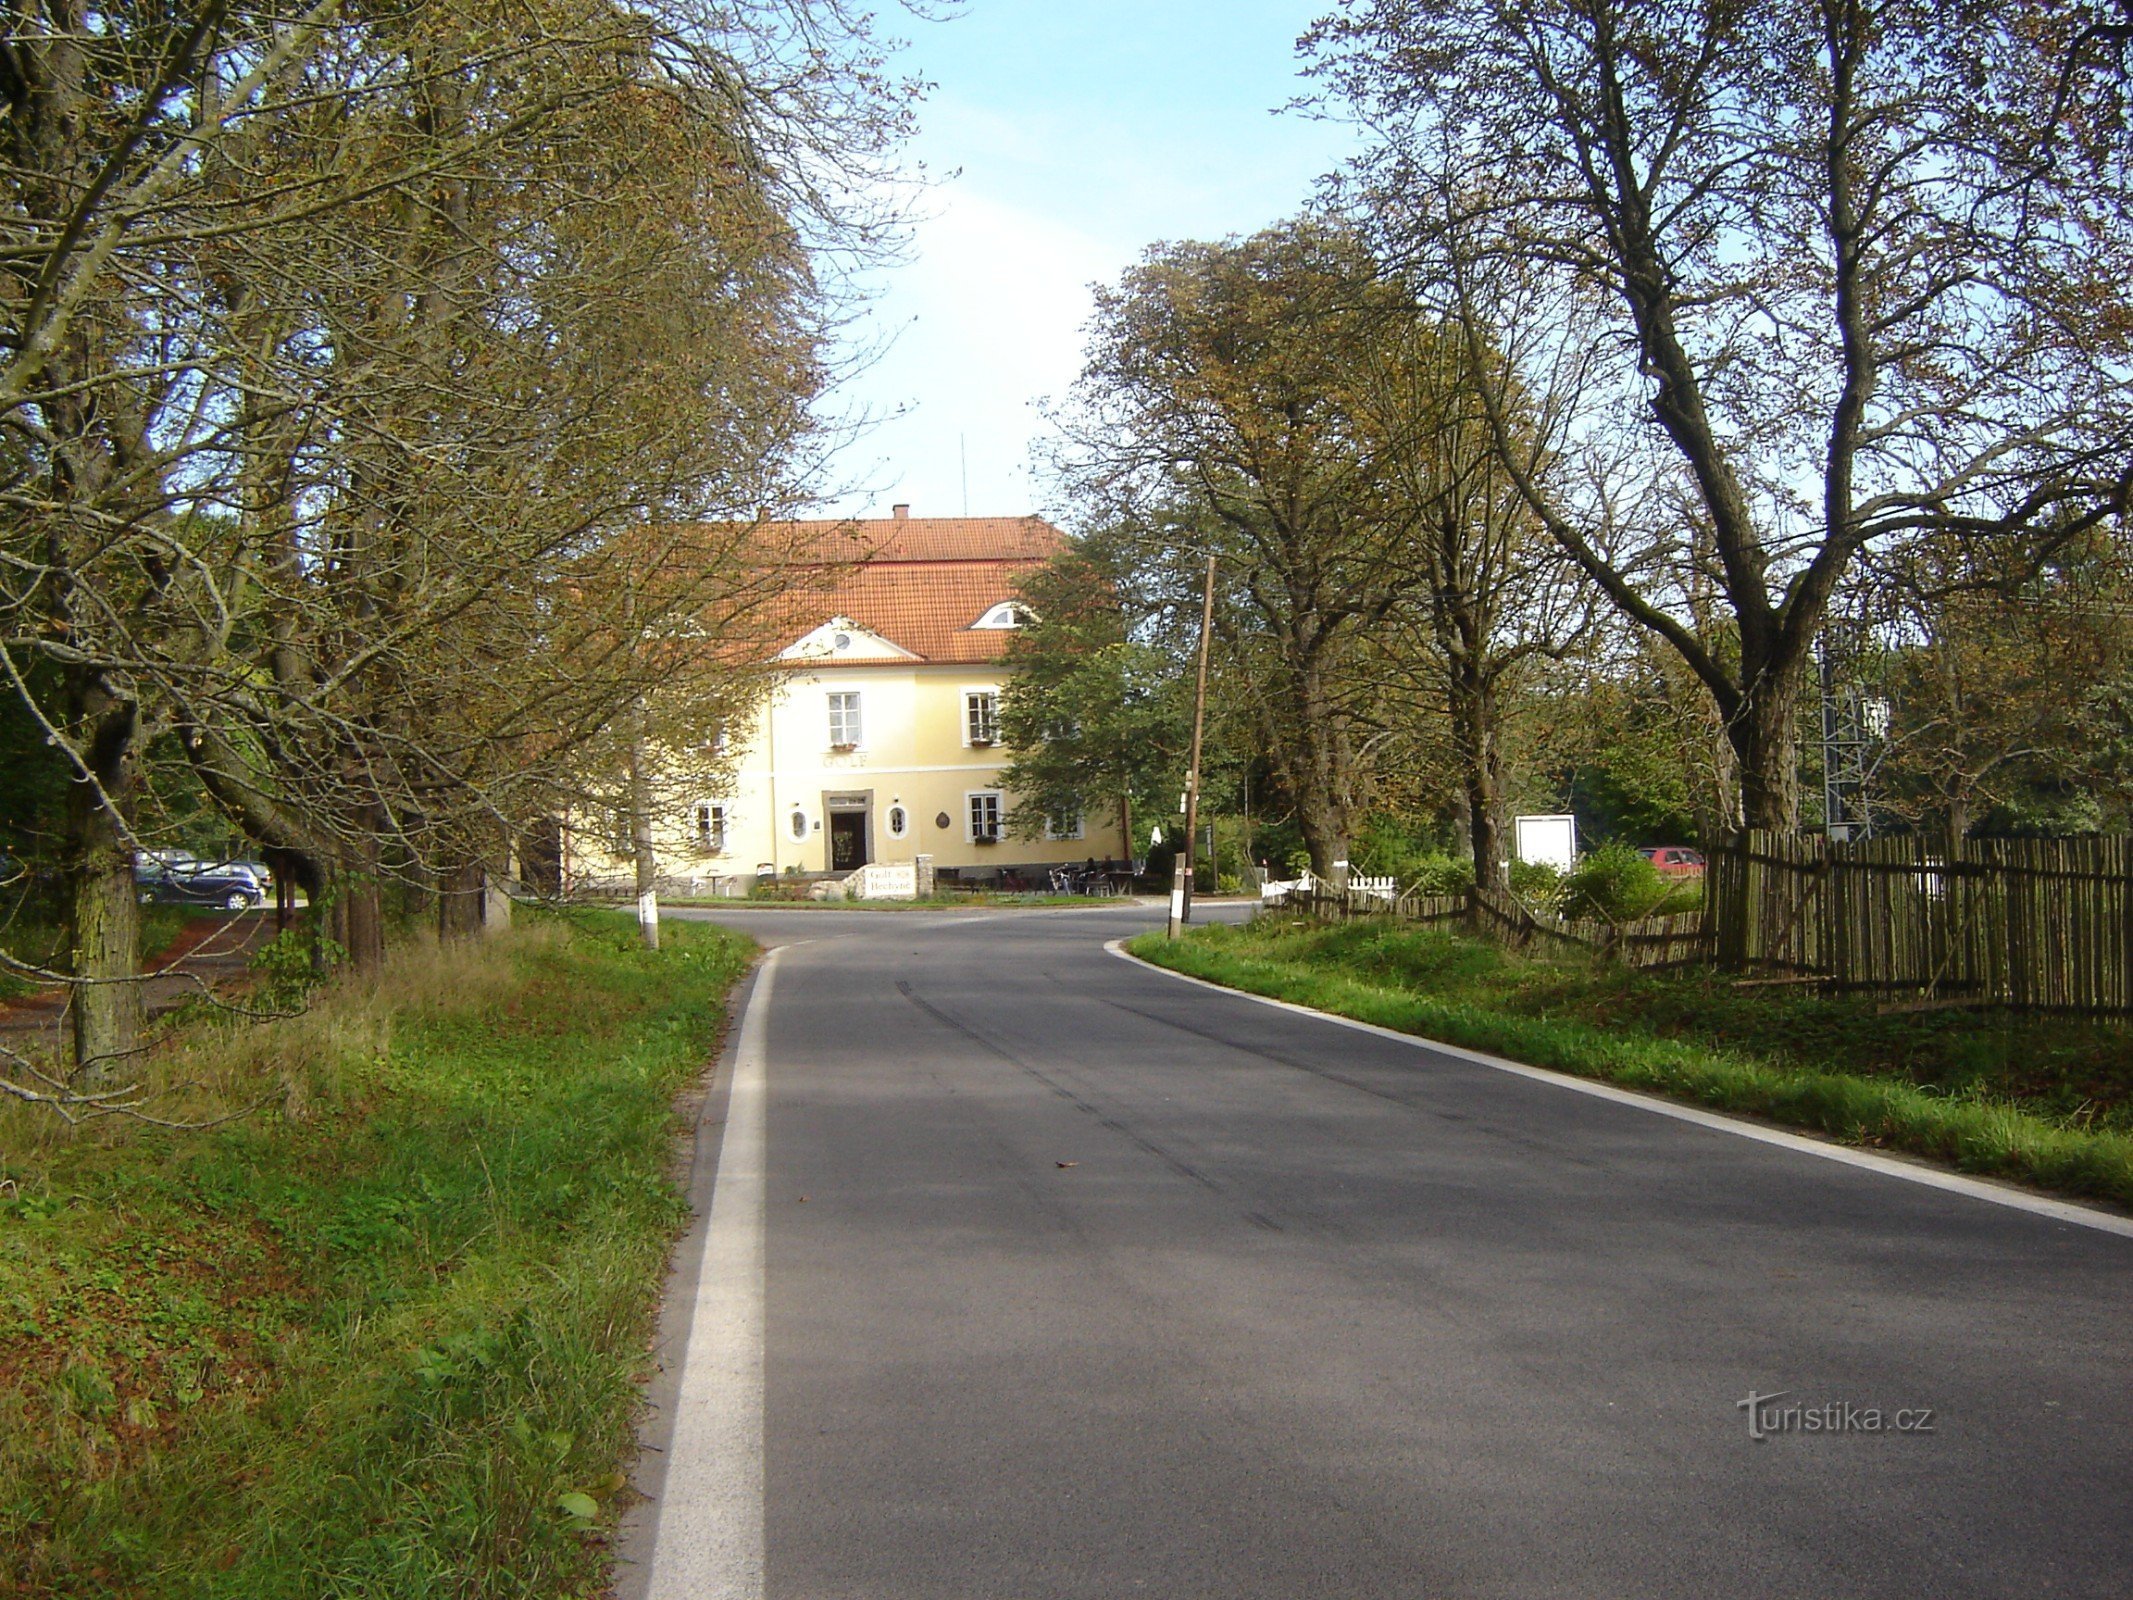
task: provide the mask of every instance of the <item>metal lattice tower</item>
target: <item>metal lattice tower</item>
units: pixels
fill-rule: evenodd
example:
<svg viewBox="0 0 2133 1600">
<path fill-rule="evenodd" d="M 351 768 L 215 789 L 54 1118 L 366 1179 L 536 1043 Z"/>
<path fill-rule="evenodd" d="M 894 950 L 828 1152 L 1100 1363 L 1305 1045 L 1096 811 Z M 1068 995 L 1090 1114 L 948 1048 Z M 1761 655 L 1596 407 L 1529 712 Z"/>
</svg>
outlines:
<svg viewBox="0 0 2133 1600">
<path fill-rule="evenodd" d="M 1834 625 L 1825 631 L 1818 645 L 1822 716 L 1824 814 L 1827 838 L 1837 842 L 1872 837 L 1873 825 L 1868 789 L 1883 752 L 1889 717 L 1887 701 L 1867 693 L 1855 674 L 1860 653 L 1855 630 Z"/>
</svg>

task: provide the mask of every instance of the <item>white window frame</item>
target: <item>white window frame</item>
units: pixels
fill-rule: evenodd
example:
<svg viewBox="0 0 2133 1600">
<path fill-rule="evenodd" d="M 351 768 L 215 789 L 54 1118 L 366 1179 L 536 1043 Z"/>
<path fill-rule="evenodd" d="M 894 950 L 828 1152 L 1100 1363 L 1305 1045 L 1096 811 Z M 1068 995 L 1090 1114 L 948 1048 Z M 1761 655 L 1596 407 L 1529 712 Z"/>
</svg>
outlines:
<svg viewBox="0 0 2133 1600">
<path fill-rule="evenodd" d="M 1048 814 L 1045 821 L 1044 838 L 1048 841 L 1080 841 L 1086 837 L 1086 824 L 1085 813 L 1075 811 L 1071 830 L 1061 830 L 1056 826 L 1060 818 Z"/>
<path fill-rule="evenodd" d="M 809 831 L 809 820 L 804 809 L 795 805 L 787 820 L 789 835 L 794 842 L 804 842 Z"/>
<path fill-rule="evenodd" d="M 723 856 L 729 853 L 731 834 L 731 814 L 727 803 L 705 801 L 697 803 L 694 809 L 696 843 L 700 852 L 714 856 Z"/>
<path fill-rule="evenodd" d="M 981 842 L 998 843 L 1004 839 L 1004 794 L 998 790 L 975 790 L 965 792 L 964 818 L 966 842 L 974 844 Z M 981 835 L 977 824 L 981 801 L 989 802 L 989 830 Z"/>
<path fill-rule="evenodd" d="M 909 808 L 898 801 L 890 806 L 886 814 L 886 824 L 889 837 L 899 839 L 906 837 L 909 831 L 910 816 Z"/>
<path fill-rule="evenodd" d="M 971 686 L 963 690 L 963 743 L 965 748 L 985 748 L 999 744 L 999 691 L 997 686 Z M 979 732 L 981 727 L 986 731 L 982 738 Z M 982 721 L 980 715 L 981 706 L 983 710 Z"/>
<path fill-rule="evenodd" d="M 859 749 L 863 743 L 863 722 L 860 691 L 856 690 L 826 691 L 826 704 L 828 715 L 829 746 L 833 749 Z"/>
<path fill-rule="evenodd" d="M 997 603 L 989 609 L 972 625 L 972 629 L 1003 630 L 1019 629 L 1024 626 L 1028 615 L 1027 608 L 1021 602 L 1009 600 Z"/>
</svg>

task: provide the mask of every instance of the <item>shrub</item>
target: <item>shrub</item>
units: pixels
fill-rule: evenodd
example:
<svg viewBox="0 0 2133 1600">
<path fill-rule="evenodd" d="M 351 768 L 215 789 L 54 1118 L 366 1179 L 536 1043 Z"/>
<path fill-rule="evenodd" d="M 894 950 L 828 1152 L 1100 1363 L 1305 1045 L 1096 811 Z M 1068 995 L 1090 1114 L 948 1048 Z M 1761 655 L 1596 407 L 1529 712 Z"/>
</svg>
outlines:
<svg viewBox="0 0 2133 1600">
<path fill-rule="evenodd" d="M 1649 914 L 1667 897 L 1668 885 L 1651 862 L 1627 844 L 1611 843 L 1584 855 L 1563 881 L 1562 914 L 1571 918 L 1591 918 L 1617 923 Z"/>
<path fill-rule="evenodd" d="M 1526 905 L 1537 911 L 1554 911 L 1563 897 L 1564 878 L 1550 863 L 1514 860 L 1509 863 L 1508 879 L 1511 892 Z"/>
<path fill-rule="evenodd" d="M 1409 892 L 1431 896 L 1464 894 L 1476 881 L 1472 860 L 1437 852 L 1430 852 L 1409 858 L 1401 875 L 1402 886 Z"/>
<path fill-rule="evenodd" d="M 344 953 L 329 939 L 315 954 L 313 938 L 307 928 L 287 927 L 257 949 L 247 964 L 259 977 L 252 996 L 255 1004 L 270 1011 L 292 1011 L 302 1009 L 313 989 L 324 979 L 326 969 L 337 963 Z"/>
</svg>

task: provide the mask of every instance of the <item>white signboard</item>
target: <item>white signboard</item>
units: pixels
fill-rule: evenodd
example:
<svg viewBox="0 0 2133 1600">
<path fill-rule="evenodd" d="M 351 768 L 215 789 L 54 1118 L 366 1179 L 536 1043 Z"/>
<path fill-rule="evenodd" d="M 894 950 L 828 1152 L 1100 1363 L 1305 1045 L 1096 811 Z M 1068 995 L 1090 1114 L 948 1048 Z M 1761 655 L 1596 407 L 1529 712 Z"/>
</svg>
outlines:
<svg viewBox="0 0 2133 1600">
<path fill-rule="evenodd" d="M 1545 863 L 1565 873 L 1575 865 L 1577 853 L 1575 818 L 1569 814 L 1556 815 L 1522 815 L 1514 818 L 1513 856 L 1520 861 Z"/>
</svg>

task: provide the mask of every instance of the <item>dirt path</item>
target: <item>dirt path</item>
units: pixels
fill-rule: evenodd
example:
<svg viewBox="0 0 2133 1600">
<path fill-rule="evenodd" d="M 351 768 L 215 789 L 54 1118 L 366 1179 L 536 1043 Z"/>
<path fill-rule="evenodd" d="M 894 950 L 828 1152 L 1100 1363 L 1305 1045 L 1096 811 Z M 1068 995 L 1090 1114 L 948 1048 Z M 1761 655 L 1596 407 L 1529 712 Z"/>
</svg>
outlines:
<svg viewBox="0 0 2133 1600">
<path fill-rule="evenodd" d="M 189 920 L 174 942 L 149 964 L 144 996 L 150 1017 L 170 1011 L 201 991 L 202 985 L 218 991 L 245 974 L 251 953 L 273 935 L 273 917 L 270 911 L 229 914 L 201 914 Z M 62 986 L 53 986 L 0 1004 L 0 1032 L 17 1036 L 43 1034 L 58 1042 L 68 995 Z"/>
</svg>

